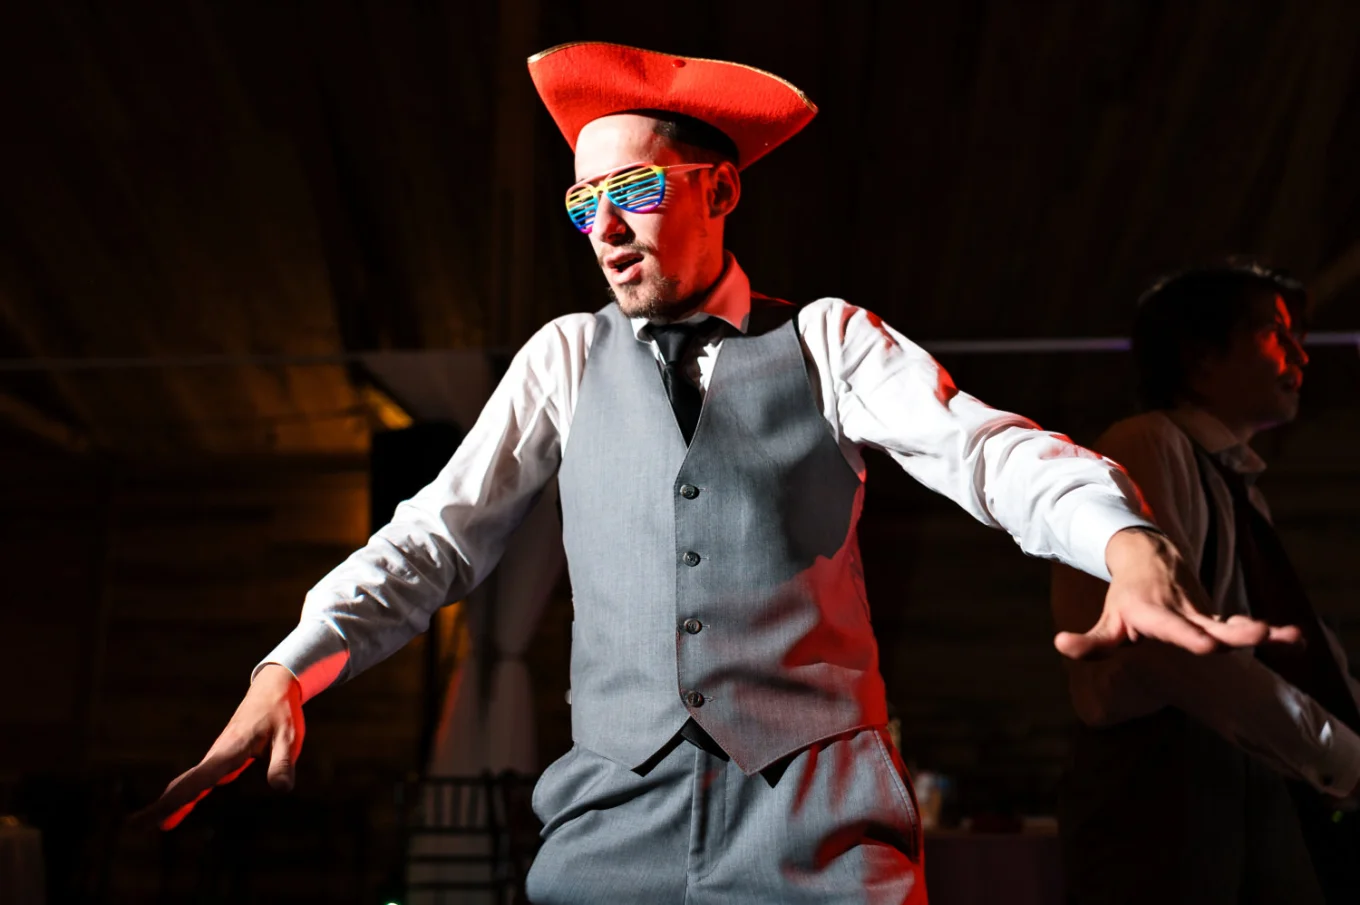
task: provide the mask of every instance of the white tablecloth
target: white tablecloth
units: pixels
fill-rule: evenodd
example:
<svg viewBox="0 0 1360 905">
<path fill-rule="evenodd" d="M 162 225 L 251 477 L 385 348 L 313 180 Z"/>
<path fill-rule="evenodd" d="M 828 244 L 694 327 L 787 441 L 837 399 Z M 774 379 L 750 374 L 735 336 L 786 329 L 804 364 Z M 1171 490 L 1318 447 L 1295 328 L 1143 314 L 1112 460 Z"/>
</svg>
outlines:
<svg viewBox="0 0 1360 905">
<path fill-rule="evenodd" d="M 1000 834 L 936 831 L 926 831 L 926 882 L 931 905 L 1062 905 L 1061 858 L 1058 837 L 1054 831 Z"/>
<path fill-rule="evenodd" d="M 45 886 L 41 834 L 38 830 L 10 822 L 0 817 L 0 903 L 7 905 L 45 905 Z"/>
</svg>

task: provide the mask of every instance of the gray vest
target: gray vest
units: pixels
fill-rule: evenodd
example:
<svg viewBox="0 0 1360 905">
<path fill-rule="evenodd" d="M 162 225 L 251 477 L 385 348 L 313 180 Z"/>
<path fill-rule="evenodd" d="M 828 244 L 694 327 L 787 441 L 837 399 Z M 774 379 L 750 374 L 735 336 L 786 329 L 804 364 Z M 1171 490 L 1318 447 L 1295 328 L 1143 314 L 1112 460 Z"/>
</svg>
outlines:
<svg viewBox="0 0 1360 905">
<path fill-rule="evenodd" d="M 578 743 L 623 765 L 638 767 L 665 745 L 692 716 L 748 775 L 822 738 L 886 722 L 884 692 L 863 584 L 856 532 L 864 486 L 845 460 L 814 402 L 791 304 L 754 296 L 747 335 L 729 329 L 714 367 L 695 436 L 687 449 L 671 410 L 651 347 L 636 339 L 628 320 L 613 303 L 600 312 L 559 474 L 564 536 L 575 603 L 571 669 L 573 736 Z"/>
</svg>

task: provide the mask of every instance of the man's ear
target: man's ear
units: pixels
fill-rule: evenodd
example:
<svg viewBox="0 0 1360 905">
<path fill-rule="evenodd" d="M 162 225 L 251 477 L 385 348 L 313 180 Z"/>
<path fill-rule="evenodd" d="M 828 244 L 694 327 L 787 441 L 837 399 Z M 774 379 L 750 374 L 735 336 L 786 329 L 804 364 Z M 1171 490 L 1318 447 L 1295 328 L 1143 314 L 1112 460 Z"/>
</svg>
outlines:
<svg viewBox="0 0 1360 905">
<path fill-rule="evenodd" d="M 1198 398 L 1198 389 L 1211 373 L 1213 367 L 1223 356 L 1224 352 L 1206 344 L 1190 344 L 1180 350 L 1180 359 L 1182 391 L 1190 402 Z"/>
<path fill-rule="evenodd" d="M 741 192 L 740 177 L 736 168 L 730 161 L 723 161 L 714 167 L 707 194 L 710 217 L 724 217 L 737 207 Z"/>
</svg>

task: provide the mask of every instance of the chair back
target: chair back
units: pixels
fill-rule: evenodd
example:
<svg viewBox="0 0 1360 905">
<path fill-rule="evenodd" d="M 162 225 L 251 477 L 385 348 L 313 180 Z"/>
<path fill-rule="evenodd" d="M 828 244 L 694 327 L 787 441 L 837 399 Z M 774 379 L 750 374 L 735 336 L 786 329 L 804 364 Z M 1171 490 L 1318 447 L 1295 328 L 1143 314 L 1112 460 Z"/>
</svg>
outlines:
<svg viewBox="0 0 1360 905">
<path fill-rule="evenodd" d="M 402 825 L 407 855 L 406 886 L 409 905 L 439 905 L 456 900 L 445 897 L 449 893 L 458 893 L 458 903 L 478 901 L 493 905 L 507 905 L 512 899 L 516 876 L 509 859 L 504 799 L 495 776 L 488 771 L 476 776 L 431 776 L 402 788 Z M 465 895 L 479 892 L 484 894 L 476 897 Z"/>
</svg>

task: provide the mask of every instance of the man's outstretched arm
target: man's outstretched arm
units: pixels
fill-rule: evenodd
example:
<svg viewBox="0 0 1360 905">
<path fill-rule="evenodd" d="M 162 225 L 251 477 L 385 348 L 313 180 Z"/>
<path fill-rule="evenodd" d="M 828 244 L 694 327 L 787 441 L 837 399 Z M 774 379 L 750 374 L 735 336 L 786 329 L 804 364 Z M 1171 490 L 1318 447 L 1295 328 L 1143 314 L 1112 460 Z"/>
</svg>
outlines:
<svg viewBox="0 0 1360 905">
<path fill-rule="evenodd" d="M 301 705 L 327 687 L 384 659 L 427 628 L 432 614 L 448 601 L 464 598 L 496 566 L 508 539 L 560 462 L 563 396 L 560 376 L 581 364 L 594 322 L 588 315 L 560 319 L 541 329 L 517 355 L 471 431 L 436 480 L 398 508 L 393 520 L 308 593 L 298 627 L 257 667 L 242 703 L 201 762 L 174 780 L 158 800 L 132 819 L 172 829 L 216 786 L 232 781 L 256 759 L 268 756 L 270 785 L 290 789 L 305 730 Z"/>
<path fill-rule="evenodd" d="M 994 409 L 958 390 L 945 370 L 927 353 L 867 311 L 837 300 L 824 300 L 814 314 L 824 318 L 830 365 L 837 384 L 837 414 L 845 440 L 881 449 L 924 485 L 950 498 L 983 523 L 1007 531 L 1027 554 L 1060 561 L 1111 583 L 1102 618 L 1088 633 L 1062 633 L 1054 642 L 1068 657 L 1087 657 L 1142 638 L 1161 640 L 1199 654 L 1221 647 L 1251 647 L 1266 638 L 1289 642 L 1299 636 L 1293 628 L 1274 628 L 1242 616 L 1219 622 L 1207 617 L 1195 604 L 1195 590 L 1174 547 L 1161 537 L 1134 484 L 1117 464 L 1017 415 Z"/>
</svg>

